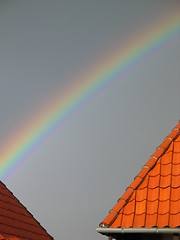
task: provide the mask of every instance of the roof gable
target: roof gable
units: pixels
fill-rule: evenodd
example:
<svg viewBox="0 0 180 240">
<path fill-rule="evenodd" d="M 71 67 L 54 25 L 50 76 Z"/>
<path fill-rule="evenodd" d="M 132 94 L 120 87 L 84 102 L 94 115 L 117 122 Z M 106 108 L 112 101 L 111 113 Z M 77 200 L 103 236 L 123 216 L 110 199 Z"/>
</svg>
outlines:
<svg viewBox="0 0 180 240">
<path fill-rule="evenodd" d="M 143 166 L 141 171 L 135 178 L 131 185 L 126 190 L 126 191 L 113 208 L 109 212 L 108 216 L 101 222 L 100 227 L 109 228 L 139 228 L 143 227 L 148 228 L 156 227 L 161 228 L 167 227 L 172 228 L 180 227 L 180 122 L 165 139 L 163 142 L 150 157 L 148 162 Z"/>
<path fill-rule="evenodd" d="M 0 239 L 5 240 L 27 240 L 51 240 L 53 239 L 33 216 L 19 201 L 7 188 L 1 181 L 0 183 Z"/>
</svg>

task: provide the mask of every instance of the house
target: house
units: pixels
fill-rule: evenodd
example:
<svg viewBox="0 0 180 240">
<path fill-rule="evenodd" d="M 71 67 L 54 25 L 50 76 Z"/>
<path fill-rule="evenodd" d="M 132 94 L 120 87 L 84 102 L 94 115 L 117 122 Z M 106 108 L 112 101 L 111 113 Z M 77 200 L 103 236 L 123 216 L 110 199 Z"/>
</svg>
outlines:
<svg viewBox="0 0 180 240">
<path fill-rule="evenodd" d="M 118 200 L 116 205 L 110 210 L 108 215 L 100 224 L 96 230 L 100 233 L 109 237 L 109 239 L 115 238 L 116 239 L 138 239 L 142 240 L 147 239 L 178 240 L 180 240 L 180 121 L 173 129 L 172 131 L 157 148 L 155 152 L 150 157 L 147 163 L 142 168 L 138 175 L 134 179 L 130 186 L 127 187 L 126 191 Z"/>
<path fill-rule="evenodd" d="M 53 240 L 53 237 L 49 235 L 46 231 L 27 209 L 25 208 L 13 194 L 13 193 L 9 191 L 7 187 L 0 181 L 0 240 Z"/>
</svg>

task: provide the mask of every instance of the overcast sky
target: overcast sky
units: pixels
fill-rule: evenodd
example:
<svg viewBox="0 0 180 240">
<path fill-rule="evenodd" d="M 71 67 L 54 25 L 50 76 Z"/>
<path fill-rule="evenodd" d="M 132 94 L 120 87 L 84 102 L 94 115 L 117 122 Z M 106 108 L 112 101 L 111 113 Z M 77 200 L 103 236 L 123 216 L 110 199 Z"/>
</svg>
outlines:
<svg viewBox="0 0 180 240">
<path fill-rule="evenodd" d="M 146 162 L 149 157 L 177 123 L 180 117 L 179 111 L 180 95 L 180 37 L 153 53 L 150 57 L 140 63 L 125 76 L 117 80 L 107 88 L 95 94 L 89 101 L 85 103 L 67 119 L 65 123 L 54 132 L 38 146 L 33 153 L 4 180 L 6 185 L 55 239 L 77 239 L 81 240 L 104 239 L 95 229 L 104 218 Z M 64 86 L 69 87 L 73 81 L 77 81 L 77 77 L 89 70 L 98 59 L 100 65 L 110 53 L 116 51 L 116 46 L 123 48 L 123 43 L 127 41 L 133 36 L 142 38 L 136 34 L 152 24 L 157 19 L 176 8 L 180 10 L 180 2 L 175 0 L 73 0 L 33 0 L 29 1 L 19 0 L 0 0 L 0 7 L 0 134 L 0 141 L 1 145 L 16 132 L 20 131 L 29 118 L 33 118 L 35 113 L 48 105 L 48 100 L 54 97 L 57 92 L 63 93 Z"/>
</svg>

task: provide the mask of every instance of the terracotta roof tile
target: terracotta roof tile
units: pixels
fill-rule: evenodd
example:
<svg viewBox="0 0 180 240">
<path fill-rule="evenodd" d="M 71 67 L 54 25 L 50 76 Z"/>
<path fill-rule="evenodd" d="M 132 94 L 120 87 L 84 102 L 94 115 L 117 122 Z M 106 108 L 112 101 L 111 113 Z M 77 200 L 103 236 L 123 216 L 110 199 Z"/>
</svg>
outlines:
<svg viewBox="0 0 180 240">
<path fill-rule="evenodd" d="M 128 228 L 132 227 L 137 228 L 145 227 L 147 228 L 156 227 L 160 228 L 167 227 L 173 228 L 180 227 L 180 121 L 151 156 L 146 164 L 142 168 L 139 174 L 138 174 L 114 207 L 110 211 L 107 217 L 101 222 L 100 227 L 119 228 Z"/>
<path fill-rule="evenodd" d="M 35 219 L 28 211 L 19 201 L 7 188 L 1 181 L 0 184 L 0 239 L 9 240 L 51 240 L 53 239 L 39 223 Z"/>
</svg>

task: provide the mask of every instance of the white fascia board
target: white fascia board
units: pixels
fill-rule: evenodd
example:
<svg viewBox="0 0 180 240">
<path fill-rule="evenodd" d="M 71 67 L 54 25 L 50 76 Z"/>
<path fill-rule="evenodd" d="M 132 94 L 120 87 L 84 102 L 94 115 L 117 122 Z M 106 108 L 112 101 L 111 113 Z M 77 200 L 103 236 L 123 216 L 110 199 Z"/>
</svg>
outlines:
<svg viewBox="0 0 180 240">
<path fill-rule="evenodd" d="M 100 227 L 96 229 L 96 231 L 102 234 L 126 234 L 130 233 L 149 234 L 180 234 L 180 228 L 155 228 L 157 227 L 151 228 L 102 228 Z"/>
</svg>

